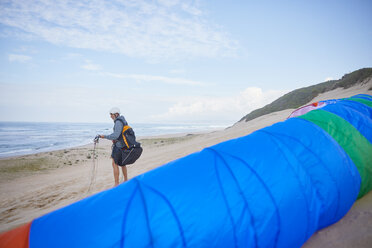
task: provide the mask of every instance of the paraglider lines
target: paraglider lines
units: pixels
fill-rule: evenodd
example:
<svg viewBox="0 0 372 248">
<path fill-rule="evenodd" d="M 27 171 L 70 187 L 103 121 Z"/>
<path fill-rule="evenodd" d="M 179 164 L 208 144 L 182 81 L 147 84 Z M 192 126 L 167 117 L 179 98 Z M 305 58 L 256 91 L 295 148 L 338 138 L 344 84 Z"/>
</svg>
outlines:
<svg viewBox="0 0 372 248">
<path fill-rule="evenodd" d="M 142 182 L 143 187 L 145 187 L 152 191 L 163 199 L 170 209 L 173 216 L 176 221 L 179 231 L 180 235 L 181 235 L 183 247 L 187 247 L 187 244 L 184 235 L 184 231 L 181 224 L 180 220 L 174 208 L 170 202 L 163 194 L 152 187 L 143 183 Z"/>
<path fill-rule="evenodd" d="M 126 225 L 127 215 L 129 211 L 129 209 L 131 205 L 136 192 L 137 192 L 138 188 L 136 187 L 133 191 L 131 195 L 130 196 L 128 203 L 124 212 L 122 223 L 123 223 L 122 226 L 121 244 L 120 247 L 122 248 L 124 247 L 125 239 L 125 231 Z"/>
<path fill-rule="evenodd" d="M 277 221 L 278 225 L 276 234 L 275 235 L 275 240 L 274 243 L 276 248 L 278 241 L 278 240 L 280 233 L 281 220 L 278 206 L 270 190 L 267 186 L 264 181 L 253 168 L 252 166 L 242 159 L 234 155 L 224 152 L 220 151 L 220 152 L 229 156 L 236 159 L 244 164 L 255 176 L 259 181 L 266 191 L 270 198 L 275 208 L 276 215 L 277 217 Z"/>
<path fill-rule="evenodd" d="M 255 222 L 252 214 L 247 200 L 244 195 L 244 193 L 236 177 L 228 164 L 224 158 L 217 151 L 212 148 L 208 148 L 204 149 L 212 152 L 217 156 L 215 157 L 219 157 L 229 172 L 229 173 L 234 181 L 244 202 L 245 208 L 248 212 L 250 217 L 252 228 L 253 226 L 254 232 L 254 239 L 255 247 L 259 246 L 258 245 L 257 236 L 255 228 Z M 226 203 L 230 218 L 233 225 L 234 235 L 235 245 L 237 248 L 237 244 L 236 229 L 235 224 L 229 208 L 225 193 L 223 189 L 221 179 L 217 165 L 217 163 L 215 163 L 215 168 L 218 178 L 219 185 L 224 197 L 225 203 Z"/>
<path fill-rule="evenodd" d="M 237 241 L 236 230 L 236 229 L 233 217 L 229 207 L 227 198 L 225 193 L 223 189 L 221 178 L 217 165 L 216 161 L 214 164 L 214 168 L 216 172 L 218 183 L 220 190 L 221 190 L 224 202 L 225 203 L 229 218 L 233 228 L 234 246 L 237 247 L 238 247 Z M 217 155 L 213 157 L 215 158 L 220 155 L 217 152 L 210 148 L 208 148 L 204 150 L 208 150 Z M 256 237 L 255 238 L 255 243 L 257 247 Z M 251 214 L 250 215 L 251 217 Z"/>
<path fill-rule="evenodd" d="M 140 194 L 140 196 L 142 200 L 144 208 L 145 215 L 146 219 L 146 225 L 149 233 L 150 239 L 151 248 L 152 247 L 154 247 L 154 240 L 152 231 L 150 225 L 149 215 L 148 211 L 148 207 L 144 196 L 142 187 L 138 178 L 135 178 L 135 179 L 137 183 Z"/>
<path fill-rule="evenodd" d="M 274 136 L 279 136 L 284 137 L 288 139 L 290 139 L 298 143 L 318 161 L 323 165 L 323 167 L 327 172 L 330 177 L 336 188 L 337 195 L 337 199 L 336 210 L 333 217 L 331 218 L 335 219 L 339 212 L 340 208 L 340 195 L 339 186 L 336 181 L 333 175 L 330 171 L 329 169 L 323 161 L 316 156 L 316 154 L 303 143 L 299 140 L 291 136 L 284 134 L 274 133 L 270 133 L 270 134 Z M 325 199 L 322 198 L 317 188 L 315 188 L 315 192 L 316 191 L 318 196 L 321 200 L 322 204 L 323 203 Z M 313 185 L 315 185 L 312 181 L 312 177 L 310 177 L 310 181 L 311 181 Z M 269 135 L 269 133 L 270 132 L 264 131 L 267 132 Z"/>
<path fill-rule="evenodd" d="M 261 130 L 256 131 L 259 132 L 260 132 L 265 134 L 271 138 L 275 144 L 276 143 L 278 146 L 278 148 L 281 152 L 284 158 L 291 169 L 296 178 L 298 182 L 298 185 L 303 189 L 299 191 L 302 193 L 302 194 L 306 204 L 307 221 L 306 228 L 306 234 L 303 241 L 304 243 L 309 235 L 309 226 L 310 220 L 309 207 L 309 203 L 307 198 L 305 195 L 305 190 L 304 186 L 301 182 L 298 175 L 295 171 L 293 164 L 289 161 L 287 156 L 286 154 L 280 146 L 279 143 L 284 144 L 278 138 L 265 131 Z M 306 174 L 308 173 L 304 170 Z M 312 178 L 308 176 L 310 175 L 307 176 L 310 178 Z"/>
</svg>

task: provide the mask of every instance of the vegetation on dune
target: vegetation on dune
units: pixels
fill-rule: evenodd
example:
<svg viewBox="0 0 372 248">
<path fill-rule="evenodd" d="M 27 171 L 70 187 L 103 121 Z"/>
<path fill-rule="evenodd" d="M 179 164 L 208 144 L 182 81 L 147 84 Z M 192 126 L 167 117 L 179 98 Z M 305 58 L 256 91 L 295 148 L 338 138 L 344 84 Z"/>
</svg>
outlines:
<svg viewBox="0 0 372 248">
<path fill-rule="evenodd" d="M 29 159 L 21 158 L 15 159 L 12 158 L 8 159 L 4 159 L 0 160 L 0 182 L 4 180 L 11 180 L 20 177 L 35 173 L 35 172 L 39 172 L 47 170 L 49 166 L 50 161 L 46 158 L 39 158 Z"/>
<path fill-rule="evenodd" d="M 295 109 L 307 103 L 320 94 L 329 91 L 333 90 L 337 88 L 342 88 L 346 89 L 364 81 L 366 79 L 372 76 L 372 68 L 364 68 L 345 75 L 341 79 L 328 81 L 311 86 L 298 89 L 288 93 L 262 108 L 255 110 L 243 117 L 240 121 L 249 121 L 256 118 L 270 113 L 287 109 Z"/>
</svg>

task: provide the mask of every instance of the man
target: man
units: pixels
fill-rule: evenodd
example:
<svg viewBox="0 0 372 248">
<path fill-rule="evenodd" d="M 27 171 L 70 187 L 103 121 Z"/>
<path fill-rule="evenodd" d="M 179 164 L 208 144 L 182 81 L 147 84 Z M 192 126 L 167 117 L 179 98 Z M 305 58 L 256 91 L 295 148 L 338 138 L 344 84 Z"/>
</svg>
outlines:
<svg viewBox="0 0 372 248">
<path fill-rule="evenodd" d="M 125 116 L 120 115 L 120 110 L 116 106 L 110 110 L 110 116 L 114 122 L 113 133 L 109 135 L 100 135 L 99 134 L 100 138 L 105 138 L 113 141 L 111 159 L 112 157 L 112 162 L 115 186 L 119 185 L 119 166 L 121 166 L 124 177 L 124 182 L 128 180 L 127 170 L 126 165 L 134 163 L 140 156 L 142 152 L 142 148 L 140 147 L 140 143 L 136 142 L 134 131 L 129 127 L 127 122 L 124 117 Z"/>
</svg>

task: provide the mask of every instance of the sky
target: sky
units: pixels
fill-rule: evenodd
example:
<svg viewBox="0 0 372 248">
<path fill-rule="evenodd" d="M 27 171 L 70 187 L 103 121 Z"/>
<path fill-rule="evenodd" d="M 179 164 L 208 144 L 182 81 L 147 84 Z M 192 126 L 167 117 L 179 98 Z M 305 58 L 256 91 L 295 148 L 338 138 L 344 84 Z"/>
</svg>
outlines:
<svg viewBox="0 0 372 248">
<path fill-rule="evenodd" d="M 235 0 L 228 1 L 214 0 L 115 0 L 109 1 L 85 0 L 0 0 L 0 121 L 65 122 L 111 122 L 108 113 L 111 107 L 119 107 L 129 123 L 200 123 L 233 124 L 253 110 L 265 106 L 289 91 L 338 78 L 355 70 L 372 66 L 372 1 L 368 0 L 329 0 L 299 1 Z"/>
</svg>

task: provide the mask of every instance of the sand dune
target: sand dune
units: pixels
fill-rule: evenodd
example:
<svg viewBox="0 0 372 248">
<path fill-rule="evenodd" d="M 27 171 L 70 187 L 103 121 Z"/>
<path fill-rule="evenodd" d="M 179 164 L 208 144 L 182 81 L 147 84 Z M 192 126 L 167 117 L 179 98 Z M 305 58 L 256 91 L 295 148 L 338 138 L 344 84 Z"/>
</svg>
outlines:
<svg viewBox="0 0 372 248">
<path fill-rule="evenodd" d="M 31 221 L 35 218 L 93 194 L 113 187 L 113 180 L 110 156 L 111 143 L 106 140 L 101 140 L 97 148 L 97 158 L 93 164 L 93 144 L 82 147 L 0 160 L 0 232 L 5 231 Z M 293 110 L 289 109 L 263 116 L 247 122 L 240 122 L 231 127 L 224 130 L 207 133 L 144 138 L 141 141 L 144 149 L 142 157 L 133 165 L 128 166 L 129 179 L 171 161 L 223 141 L 246 135 L 256 130 L 280 121 L 284 121 Z M 357 201 L 347 215 L 339 222 L 314 234 L 303 247 L 372 247 L 372 192 Z M 337 89 L 318 96 L 313 101 L 342 98 L 361 93 L 372 94 L 372 79 L 361 84 L 348 89 Z M 96 179 L 90 191 L 88 191 L 93 173 Z M 96 167 L 96 173 L 92 172 Z"/>
</svg>

